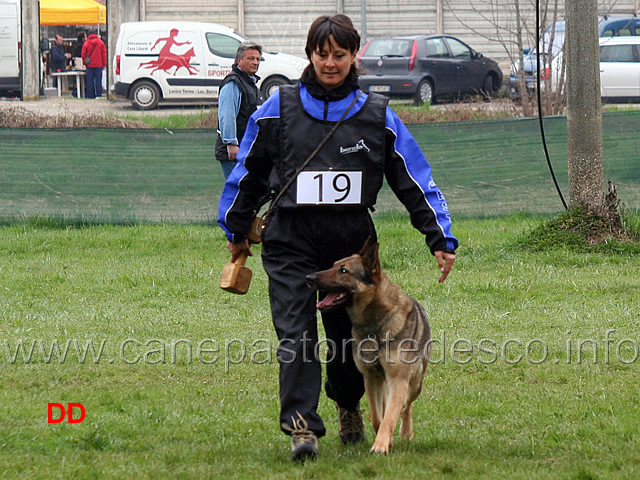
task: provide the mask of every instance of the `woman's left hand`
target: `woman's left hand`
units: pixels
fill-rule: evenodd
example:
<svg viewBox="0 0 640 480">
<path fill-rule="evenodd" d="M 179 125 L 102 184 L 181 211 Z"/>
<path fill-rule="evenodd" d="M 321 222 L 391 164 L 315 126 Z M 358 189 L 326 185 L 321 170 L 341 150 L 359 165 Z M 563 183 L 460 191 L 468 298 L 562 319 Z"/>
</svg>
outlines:
<svg viewBox="0 0 640 480">
<path fill-rule="evenodd" d="M 442 274 L 439 280 L 440 283 L 444 282 L 451 270 L 456 257 L 455 253 L 449 253 L 441 251 L 435 251 L 434 255 L 436 258 Z"/>
</svg>

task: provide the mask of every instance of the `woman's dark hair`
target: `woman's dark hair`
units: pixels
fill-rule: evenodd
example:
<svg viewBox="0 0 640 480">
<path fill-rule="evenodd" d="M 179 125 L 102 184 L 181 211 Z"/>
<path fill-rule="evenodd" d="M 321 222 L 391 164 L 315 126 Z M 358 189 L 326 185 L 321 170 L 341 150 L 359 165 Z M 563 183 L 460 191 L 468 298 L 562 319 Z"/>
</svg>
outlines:
<svg viewBox="0 0 640 480">
<path fill-rule="evenodd" d="M 346 49 L 353 53 L 357 52 L 360 47 L 360 36 L 354 27 L 350 18 L 343 14 L 337 14 L 330 16 L 323 16 L 319 17 L 314 21 L 309 29 L 305 50 L 306 55 L 311 62 L 311 54 L 324 48 L 326 43 L 330 44 L 330 36 L 333 36 L 335 43 L 342 48 Z M 302 73 L 301 78 L 302 82 L 315 78 L 315 73 L 312 64 L 309 64 Z M 354 63 L 350 69 L 348 77 L 348 82 L 357 85 L 358 71 Z"/>
<path fill-rule="evenodd" d="M 329 16 L 322 16 L 317 18 L 312 24 L 309 30 L 305 50 L 306 55 L 310 59 L 313 52 L 321 50 L 332 34 L 336 43 L 341 47 L 347 49 L 353 53 L 359 50 L 360 46 L 360 36 L 354 27 L 351 20 L 347 15 L 340 14 Z"/>
</svg>

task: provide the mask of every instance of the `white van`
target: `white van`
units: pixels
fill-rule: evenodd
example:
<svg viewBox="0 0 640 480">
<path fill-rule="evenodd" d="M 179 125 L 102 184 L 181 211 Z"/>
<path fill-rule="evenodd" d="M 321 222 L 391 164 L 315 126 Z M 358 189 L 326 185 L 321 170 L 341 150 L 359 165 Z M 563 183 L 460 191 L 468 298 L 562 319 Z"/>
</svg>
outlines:
<svg viewBox="0 0 640 480">
<path fill-rule="evenodd" d="M 121 24 L 113 64 L 115 84 L 112 89 L 116 96 L 129 99 L 135 109 L 153 109 L 162 101 L 209 103 L 217 99 L 219 86 L 224 77 L 231 71 L 238 45 L 246 39 L 228 27 L 210 23 L 164 21 L 160 22 L 134 22 Z M 279 86 L 297 81 L 308 62 L 301 58 L 286 54 L 264 52 L 258 73 L 261 78 L 259 86 L 266 97 Z"/>
<path fill-rule="evenodd" d="M 21 13 L 19 0 L 0 0 L 0 90 L 21 90 L 21 85 Z"/>
</svg>

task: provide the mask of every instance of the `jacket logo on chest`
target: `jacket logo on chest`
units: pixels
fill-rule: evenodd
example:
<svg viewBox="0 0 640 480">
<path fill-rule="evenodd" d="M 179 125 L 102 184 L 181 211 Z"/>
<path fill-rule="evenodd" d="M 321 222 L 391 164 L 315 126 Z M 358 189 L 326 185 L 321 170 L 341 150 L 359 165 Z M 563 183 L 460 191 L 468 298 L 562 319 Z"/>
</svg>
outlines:
<svg viewBox="0 0 640 480">
<path fill-rule="evenodd" d="M 363 139 L 360 139 L 354 146 L 350 147 L 340 147 L 340 153 L 343 154 L 357 153 L 360 150 L 364 149 L 368 152 L 370 152 L 370 148 L 366 146 Z"/>
</svg>

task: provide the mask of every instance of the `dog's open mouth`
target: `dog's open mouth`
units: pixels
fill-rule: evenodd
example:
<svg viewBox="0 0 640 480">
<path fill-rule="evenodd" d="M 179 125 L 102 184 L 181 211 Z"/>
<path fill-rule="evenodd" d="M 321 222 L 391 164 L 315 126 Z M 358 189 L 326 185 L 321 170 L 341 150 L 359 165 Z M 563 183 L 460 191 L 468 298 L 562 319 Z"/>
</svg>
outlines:
<svg viewBox="0 0 640 480">
<path fill-rule="evenodd" d="M 343 304 L 349 300 L 350 296 L 348 290 L 337 290 L 329 292 L 320 300 L 316 303 L 316 307 L 321 310 L 328 310 L 339 306 Z"/>
</svg>

